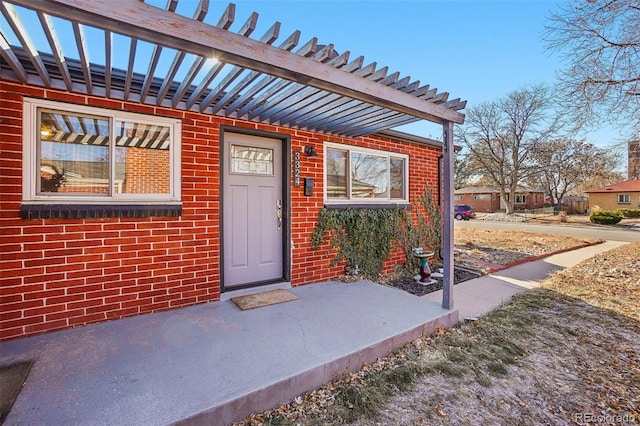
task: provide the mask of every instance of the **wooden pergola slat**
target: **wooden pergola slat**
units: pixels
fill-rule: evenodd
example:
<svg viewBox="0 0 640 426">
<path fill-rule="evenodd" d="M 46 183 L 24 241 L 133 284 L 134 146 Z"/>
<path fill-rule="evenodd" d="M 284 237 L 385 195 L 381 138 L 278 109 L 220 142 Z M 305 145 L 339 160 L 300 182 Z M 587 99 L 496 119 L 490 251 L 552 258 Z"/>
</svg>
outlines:
<svg viewBox="0 0 640 426">
<path fill-rule="evenodd" d="M 62 47 L 55 32 L 53 24 L 49 16 L 37 10 L 37 14 L 50 46 L 51 46 L 53 55 L 58 65 L 58 69 L 66 86 L 67 90 L 71 91 L 73 86 L 70 75 L 63 52 Z"/>
<path fill-rule="evenodd" d="M 222 98 L 214 104 L 209 112 L 212 114 L 216 114 L 224 107 L 227 102 L 231 99 L 245 87 L 258 77 L 254 71 L 249 71 L 245 77 L 229 91 L 226 90 L 229 86 L 246 68 L 235 67 L 219 85 L 215 88 L 216 95 L 212 100 L 219 96 Z M 270 45 L 278 39 L 281 23 L 277 21 L 261 39 L 265 43 Z M 206 97 L 203 103 L 204 105 L 207 101 Z"/>
<path fill-rule="evenodd" d="M 154 46 L 148 68 L 140 95 L 140 101 L 145 102 L 154 77 L 155 73 L 162 51 L 163 47 L 155 43 Z M 171 12 L 175 12 L 178 4 L 178 0 L 168 0 L 165 9 Z"/>
<path fill-rule="evenodd" d="M 322 90 L 311 88 L 307 88 L 305 91 L 304 99 L 299 103 L 297 108 L 287 112 L 283 117 L 278 120 L 280 124 L 285 126 L 294 123 L 307 120 L 312 114 L 324 107 L 333 95 Z M 364 57 L 360 56 L 351 62 L 341 68 L 343 71 L 352 72 L 359 70 L 364 62 Z M 349 52 L 345 52 L 347 55 Z"/>
<path fill-rule="evenodd" d="M 361 112 L 372 107 L 371 104 L 360 103 L 354 100 L 346 99 L 344 103 L 338 108 L 337 106 L 331 111 L 315 120 L 311 120 L 305 123 L 306 129 L 315 131 L 326 126 L 335 126 L 351 119 L 346 117 L 357 117 L 362 116 Z M 387 77 L 388 67 L 382 67 L 366 78 L 379 84 L 391 84 L 398 76 L 393 74 Z"/>
<path fill-rule="evenodd" d="M 35 47 L 12 5 L 4 2 L 0 2 L 0 9 L 17 37 L 22 44 L 30 60 L 46 87 L 51 87 L 51 80 L 44 64 L 43 63 L 39 53 Z"/>
<path fill-rule="evenodd" d="M 274 94 L 286 87 L 294 82 L 287 80 L 281 80 L 261 93 L 261 91 L 266 88 L 272 83 L 278 79 L 276 76 L 269 76 L 262 79 L 257 85 L 260 89 L 255 93 L 256 97 L 247 103 L 238 110 L 237 116 L 241 118 L 245 117 L 250 111 L 266 102 Z M 317 38 L 312 38 L 299 49 L 296 53 L 306 57 L 311 55 L 315 52 L 317 45 Z"/>
<path fill-rule="evenodd" d="M 4 35 L 0 33 L 0 54 L 2 57 L 9 65 L 18 78 L 21 83 L 27 83 L 28 78 L 27 73 L 24 68 L 22 64 L 13 51 L 7 40 Z"/>
<path fill-rule="evenodd" d="M 200 110 L 201 112 L 205 111 L 216 98 L 224 95 L 224 92 L 227 88 L 242 72 L 246 70 L 246 68 L 236 66 L 229 70 L 222 80 L 200 103 Z M 260 41 L 266 44 L 270 45 L 277 40 L 281 24 L 276 21 L 263 36 Z M 222 105 L 215 105 L 210 112 L 211 114 L 215 114 L 221 109 Z M 257 21 L 257 13 L 256 16 Z"/>
<path fill-rule="evenodd" d="M 105 94 L 107 97 L 111 97 L 112 69 L 112 45 L 113 39 L 111 31 L 105 31 Z"/>
<path fill-rule="evenodd" d="M 346 135 L 354 135 L 358 134 L 362 131 L 368 131 L 374 127 L 370 126 L 372 122 L 385 123 L 380 129 L 393 127 L 415 121 L 412 117 L 407 118 L 405 115 L 399 114 L 395 111 L 372 105 L 370 105 L 359 112 L 366 112 L 366 114 L 358 114 L 356 117 L 346 121 L 342 120 L 334 121 L 330 129 L 334 132 L 343 133 Z M 410 78 L 406 77 L 390 85 L 396 89 L 401 90 L 407 93 L 412 93 L 418 90 L 419 82 L 409 85 Z M 354 133 L 347 132 L 353 125 L 353 121 L 357 121 L 358 125 L 364 129 Z M 384 79 L 381 83 L 395 81 L 397 78 L 398 72 Z"/>
<path fill-rule="evenodd" d="M 218 62 L 214 64 L 210 70 L 202 80 L 196 89 L 189 98 L 186 103 L 187 110 L 188 109 L 192 108 L 202 96 L 206 96 L 204 94 L 210 85 L 226 64 Z M 254 31 L 258 17 L 257 13 L 253 13 L 245 23 L 239 33 L 244 36 L 247 37 Z"/>
<path fill-rule="evenodd" d="M 320 119 L 329 112 L 334 111 L 332 112 L 340 111 L 340 107 L 347 103 L 354 101 L 336 94 L 330 94 L 321 101 L 319 99 L 314 106 L 314 110 L 307 113 L 304 118 L 304 122 L 308 125 L 315 119 Z M 350 70 L 348 66 L 346 68 L 351 72 L 364 78 L 370 78 L 375 71 L 377 64 L 374 62 L 364 67 Z M 364 57 L 360 56 L 356 61 L 364 62 Z M 296 124 L 298 124 L 303 120 L 296 120 Z"/>
<path fill-rule="evenodd" d="M 279 111 L 269 117 L 269 122 L 273 123 L 277 122 L 281 123 L 282 118 L 301 109 L 305 109 L 309 107 L 313 101 L 312 94 L 320 90 L 301 85 L 298 85 L 299 91 L 294 95 L 289 97 L 288 102 L 282 106 Z M 337 68 L 342 67 L 348 63 L 350 52 L 347 51 L 328 61 L 328 64 Z M 325 91 L 324 93 L 328 95 Z"/>
<path fill-rule="evenodd" d="M 267 100 L 261 105 L 249 113 L 249 119 L 251 120 L 259 117 L 259 121 L 267 121 L 271 114 L 275 112 L 278 105 L 289 105 L 290 97 L 294 95 L 304 88 L 306 86 L 301 84 L 287 81 L 289 83 L 279 91 L 271 94 Z M 321 63 L 330 60 L 333 55 L 333 45 L 329 45 L 325 46 L 316 46 L 320 49 L 310 57 L 312 59 Z"/>
<path fill-rule="evenodd" d="M 87 50 L 86 40 L 83 28 L 80 24 L 76 22 L 72 22 L 73 31 L 82 67 L 82 70 L 85 82 L 86 90 L 87 94 L 92 95 L 94 90 L 93 85 L 91 74 L 89 58 L 89 54 Z"/>
<path fill-rule="evenodd" d="M 127 68 L 125 84 L 124 91 L 124 96 L 127 101 L 129 98 L 134 69 L 134 64 L 136 55 L 137 45 L 137 39 L 131 38 L 130 44 L 128 64 Z"/>
<path fill-rule="evenodd" d="M 172 105 L 174 108 L 178 106 L 185 94 L 187 92 L 197 75 L 206 63 L 206 58 L 202 57 L 198 57 L 193 63 L 172 99 Z M 230 3 L 225 9 L 225 10 L 217 22 L 216 27 L 228 30 L 234 21 L 235 19 L 235 5 Z M 161 46 L 156 45 L 156 48 L 161 49 Z"/>
<path fill-rule="evenodd" d="M 266 78 L 254 85 L 249 89 L 247 89 L 243 95 L 238 97 L 237 99 L 230 103 L 229 102 L 244 89 L 261 76 L 262 74 L 256 71 L 252 71 L 221 99 L 219 103 L 224 106 L 225 114 L 228 115 L 234 112 L 243 104 L 247 102 L 257 93 L 268 84 L 270 78 Z M 295 48 L 299 42 L 301 32 L 297 30 L 289 36 L 289 37 L 278 47 L 289 51 Z M 216 111 L 216 106 L 214 106 L 213 111 Z"/>
<path fill-rule="evenodd" d="M 164 79 L 156 98 L 156 105 L 161 105 L 166 96 L 177 73 L 187 53 L 187 52 L 178 49 L 170 66 L 167 75 Z M 193 16 L 193 20 L 200 22 L 202 22 L 206 16 L 208 10 L 209 0 L 200 0 Z"/>
</svg>

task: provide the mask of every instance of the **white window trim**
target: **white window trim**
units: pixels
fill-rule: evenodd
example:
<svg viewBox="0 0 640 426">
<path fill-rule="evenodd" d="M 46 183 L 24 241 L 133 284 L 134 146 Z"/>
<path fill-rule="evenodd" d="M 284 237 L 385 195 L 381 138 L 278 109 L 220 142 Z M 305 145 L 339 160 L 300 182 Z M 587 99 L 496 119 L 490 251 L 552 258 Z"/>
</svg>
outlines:
<svg viewBox="0 0 640 426">
<path fill-rule="evenodd" d="M 629 194 L 623 194 L 619 193 L 618 195 L 617 193 L 617 203 L 620 204 L 625 204 L 623 205 L 631 204 L 631 195 Z M 628 199 L 628 201 L 621 201 L 621 198 L 624 197 Z"/>
<path fill-rule="evenodd" d="M 25 98 L 23 106 L 23 176 L 22 199 L 23 204 L 115 204 L 174 204 L 179 204 L 181 200 L 181 120 L 177 119 L 114 110 L 40 99 Z M 113 118 L 113 123 L 117 119 L 130 120 L 145 123 L 162 125 L 170 128 L 172 134 L 170 152 L 171 169 L 170 174 L 171 189 L 169 194 L 119 194 L 115 196 L 99 196 L 82 195 L 68 196 L 61 195 L 51 196 L 37 194 L 37 180 L 39 176 L 37 165 L 37 134 L 38 108 L 44 108 L 77 114 L 95 115 Z"/>
<path fill-rule="evenodd" d="M 526 195 L 522 194 L 515 194 L 515 199 L 514 204 L 526 204 Z M 520 199 L 523 201 L 518 201 Z"/>
<path fill-rule="evenodd" d="M 324 203 L 328 205 L 368 204 L 376 205 L 385 204 L 389 205 L 394 204 L 404 204 L 409 203 L 409 178 L 410 174 L 409 165 L 409 155 L 397 153 L 390 151 L 378 150 L 369 148 L 365 148 L 354 145 L 341 144 L 332 142 L 324 142 L 323 147 L 324 154 L 323 175 L 323 193 Z M 393 199 L 389 198 L 385 199 L 377 198 L 354 198 L 340 199 L 327 197 L 327 160 L 328 156 L 327 151 L 330 149 L 340 150 L 349 152 L 349 159 L 351 151 L 367 154 L 404 159 L 406 168 L 404 178 L 404 199 Z"/>
</svg>

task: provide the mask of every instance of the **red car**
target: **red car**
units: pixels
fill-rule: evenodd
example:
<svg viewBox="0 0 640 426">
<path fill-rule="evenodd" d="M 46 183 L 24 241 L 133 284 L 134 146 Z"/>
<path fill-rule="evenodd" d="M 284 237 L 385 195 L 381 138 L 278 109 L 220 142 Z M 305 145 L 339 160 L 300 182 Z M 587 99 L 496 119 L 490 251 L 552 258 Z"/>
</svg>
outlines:
<svg viewBox="0 0 640 426">
<path fill-rule="evenodd" d="M 455 205 L 454 208 L 454 218 L 458 220 L 468 220 L 472 218 L 475 218 L 475 213 L 472 207 L 468 205 Z"/>
</svg>

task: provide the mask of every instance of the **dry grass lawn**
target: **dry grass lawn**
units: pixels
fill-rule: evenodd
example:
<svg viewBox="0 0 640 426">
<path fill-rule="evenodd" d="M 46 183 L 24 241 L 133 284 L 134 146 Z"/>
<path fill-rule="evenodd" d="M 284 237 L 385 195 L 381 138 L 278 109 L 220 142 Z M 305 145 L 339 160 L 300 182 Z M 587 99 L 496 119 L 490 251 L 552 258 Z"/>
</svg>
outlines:
<svg viewBox="0 0 640 426">
<path fill-rule="evenodd" d="M 576 298 L 585 302 L 626 316 L 640 322 L 640 243 L 631 243 L 617 249 L 597 255 L 583 262 L 578 266 L 555 274 L 543 283 L 543 287 L 567 296 Z"/>
<path fill-rule="evenodd" d="M 477 321 L 464 323 L 451 330 L 415 341 L 385 358 L 302 396 L 286 405 L 250 416 L 242 424 L 300 425 L 351 424 L 366 425 L 466 425 L 489 424 L 556 425 L 579 424 L 640 424 L 640 243 L 631 243 L 593 258 L 553 276 L 539 288 L 518 295 L 505 305 Z M 511 250 L 517 247 L 495 247 Z"/>
</svg>

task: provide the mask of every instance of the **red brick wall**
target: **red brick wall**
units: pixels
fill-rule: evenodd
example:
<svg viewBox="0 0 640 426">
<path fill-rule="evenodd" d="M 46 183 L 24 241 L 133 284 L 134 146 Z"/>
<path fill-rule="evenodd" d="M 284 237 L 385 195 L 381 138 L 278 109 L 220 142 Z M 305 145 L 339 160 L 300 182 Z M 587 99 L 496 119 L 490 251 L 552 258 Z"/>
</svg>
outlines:
<svg viewBox="0 0 640 426">
<path fill-rule="evenodd" d="M 323 256 L 324 250 L 314 253 L 309 247 L 319 208 L 323 208 L 322 165 L 323 157 L 322 142 L 329 141 L 410 154 L 410 198 L 424 190 L 425 181 L 435 189 L 439 150 L 389 140 L 366 137 L 350 140 L 283 128 L 163 108 L 73 94 L 0 81 L 0 148 L 0 185 L 2 189 L 0 212 L 0 266 L 0 340 L 8 339 L 97 322 L 217 300 L 220 296 L 220 199 L 219 138 L 221 125 L 235 126 L 291 135 L 292 150 L 302 151 L 305 145 L 314 144 L 320 157 L 308 158 L 302 155 L 301 176 L 315 178 L 314 196 L 304 197 L 302 187 L 295 188 L 291 182 L 291 229 L 294 246 L 292 252 L 291 281 L 293 286 L 326 280 L 342 273 L 342 266 L 328 267 L 330 259 Z M 181 217 L 22 220 L 20 216 L 22 177 L 22 96 L 34 97 L 154 115 L 174 117 L 182 119 L 182 189 L 183 213 Z M 385 264 L 387 270 L 404 261 L 402 253 L 397 249 Z"/>
<path fill-rule="evenodd" d="M 474 194 L 459 194 L 462 198 L 461 200 L 455 199 L 454 204 L 465 204 L 471 206 L 476 212 L 485 213 L 491 213 L 496 211 L 500 209 L 500 203 L 499 196 L 492 194 L 490 199 L 486 200 L 480 200 L 474 199 Z"/>
<path fill-rule="evenodd" d="M 138 148 L 132 147 L 126 148 L 126 164 L 123 186 L 123 193 L 140 194 L 166 194 L 170 193 L 170 154 L 169 150 Z"/>
<path fill-rule="evenodd" d="M 525 198 L 526 204 L 525 202 L 526 206 L 525 208 L 530 210 L 542 208 L 544 207 L 544 194 L 542 193 L 537 194 L 529 193 L 529 194 L 526 195 L 526 200 Z M 537 199 L 536 201 L 536 196 L 537 195 Z"/>
<path fill-rule="evenodd" d="M 492 213 L 501 210 L 500 205 L 500 199 L 499 194 L 491 194 L 491 200 L 484 200 L 474 199 L 474 194 L 458 194 L 463 198 L 455 200 L 455 204 L 466 204 L 472 207 L 476 212 L 485 213 Z M 520 203 L 514 205 L 516 210 L 525 209 L 538 209 L 544 207 L 544 196 L 541 192 L 537 196 L 537 204 L 535 201 L 535 194 L 530 193 L 526 194 L 524 205 Z"/>
</svg>

